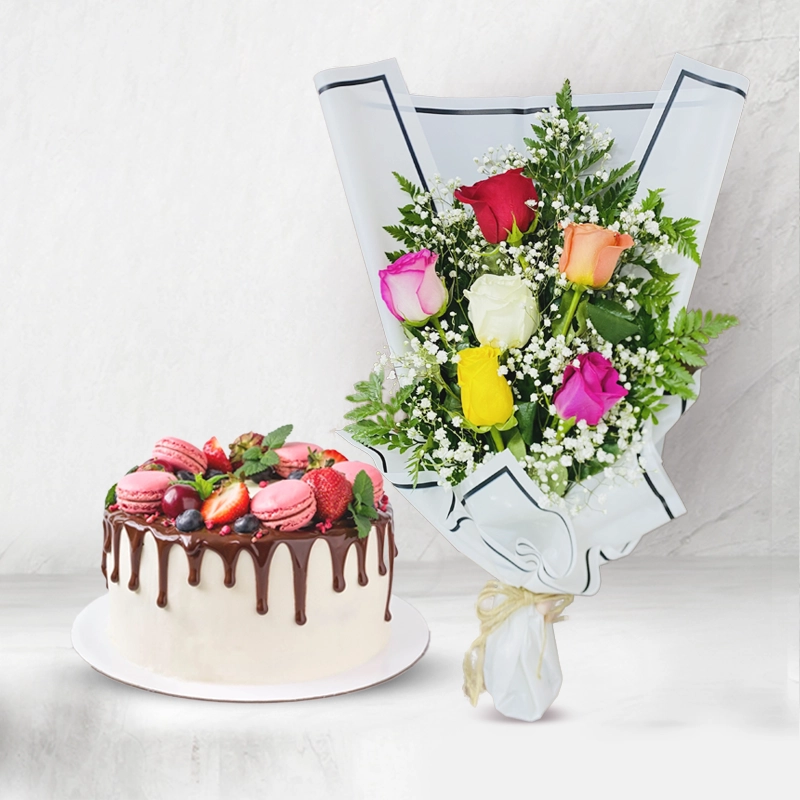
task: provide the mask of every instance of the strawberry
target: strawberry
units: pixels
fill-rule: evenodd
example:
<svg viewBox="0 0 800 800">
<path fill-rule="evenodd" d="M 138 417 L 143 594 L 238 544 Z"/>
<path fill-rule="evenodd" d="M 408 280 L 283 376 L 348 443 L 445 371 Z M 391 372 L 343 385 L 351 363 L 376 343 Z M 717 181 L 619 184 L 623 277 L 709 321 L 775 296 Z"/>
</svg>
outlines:
<svg viewBox="0 0 800 800">
<path fill-rule="evenodd" d="M 215 469 L 225 473 L 231 473 L 233 470 L 230 460 L 216 437 L 211 437 L 203 446 L 203 451 L 207 458 L 208 469 Z"/>
<path fill-rule="evenodd" d="M 317 509 L 316 515 L 318 519 L 335 521 L 344 516 L 353 497 L 352 486 L 345 476 L 330 467 L 322 467 L 308 472 L 300 479 L 310 485 L 314 492 Z"/>
<path fill-rule="evenodd" d="M 346 457 L 337 451 L 332 449 L 328 449 L 314 452 L 309 452 L 308 463 L 308 469 L 310 470 L 333 466 L 336 463 L 347 461 Z"/>
<path fill-rule="evenodd" d="M 249 432 L 238 437 L 229 445 L 230 451 L 230 460 L 233 468 L 241 467 L 243 462 L 243 454 L 249 449 L 256 446 L 261 446 L 264 436 L 254 432 Z"/>
<path fill-rule="evenodd" d="M 224 485 L 206 499 L 201 508 L 201 513 L 207 525 L 214 526 L 232 522 L 247 513 L 250 507 L 250 496 L 243 482 L 232 480 Z"/>
<path fill-rule="evenodd" d="M 322 451 L 322 455 L 326 460 L 330 460 L 334 463 L 338 463 L 343 462 L 349 460 L 342 454 L 334 449 L 327 449 Z"/>
</svg>

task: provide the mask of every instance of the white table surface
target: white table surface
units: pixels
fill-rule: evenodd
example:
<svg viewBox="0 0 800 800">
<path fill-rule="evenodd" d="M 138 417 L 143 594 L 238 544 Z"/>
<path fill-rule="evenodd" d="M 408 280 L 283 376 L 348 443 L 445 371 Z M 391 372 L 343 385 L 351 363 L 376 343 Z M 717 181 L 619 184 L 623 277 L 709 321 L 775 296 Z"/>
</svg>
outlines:
<svg viewBox="0 0 800 800">
<path fill-rule="evenodd" d="M 289 704 L 239 705 L 184 700 L 147 693 L 112 681 L 93 671 L 70 648 L 70 627 L 82 606 L 104 591 L 101 575 L 0 577 L 0 798 L 25 798 L 366 798 L 491 797 L 574 798 L 593 788 L 600 797 L 794 798 L 798 796 L 797 567 L 795 560 L 642 558 L 635 555 L 604 568 L 604 587 L 595 598 L 578 598 L 556 630 L 564 673 L 562 693 L 543 720 L 533 725 L 507 720 L 496 713 L 487 695 L 474 710 L 461 693 L 461 658 L 477 631 L 472 602 L 486 576 L 466 561 L 399 565 L 395 589 L 426 616 L 433 634 L 429 653 L 409 672 L 388 684 L 348 696 Z"/>
</svg>

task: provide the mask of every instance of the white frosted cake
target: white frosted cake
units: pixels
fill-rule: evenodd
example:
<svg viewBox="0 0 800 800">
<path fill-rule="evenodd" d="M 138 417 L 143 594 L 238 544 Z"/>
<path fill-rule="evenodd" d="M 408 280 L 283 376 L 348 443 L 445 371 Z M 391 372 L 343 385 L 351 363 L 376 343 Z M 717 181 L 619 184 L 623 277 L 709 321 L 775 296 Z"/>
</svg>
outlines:
<svg viewBox="0 0 800 800">
<path fill-rule="evenodd" d="M 259 481 L 244 480 L 235 459 L 226 471 L 212 469 L 189 450 L 196 462 L 185 473 L 164 454 L 163 442 L 191 447 L 178 439 L 160 441 L 150 462 L 123 478 L 109 497 L 104 517 L 103 572 L 108 581 L 110 640 L 127 660 L 164 675 L 192 681 L 245 684 L 293 683 L 326 677 L 361 665 L 379 653 L 389 640 L 390 602 L 395 547 L 391 511 L 372 466 L 349 461 L 342 465 L 316 458 L 323 467 L 299 466 L 298 452 L 314 453 L 313 445 L 262 448 L 277 455 L 262 460 L 271 465 L 255 476 Z M 330 517 L 345 506 L 350 509 L 335 520 Z M 215 471 L 223 477 L 208 486 Z M 293 478 L 279 478 L 278 467 Z M 350 490 L 342 493 L 342 477 Z"/>
</svg>

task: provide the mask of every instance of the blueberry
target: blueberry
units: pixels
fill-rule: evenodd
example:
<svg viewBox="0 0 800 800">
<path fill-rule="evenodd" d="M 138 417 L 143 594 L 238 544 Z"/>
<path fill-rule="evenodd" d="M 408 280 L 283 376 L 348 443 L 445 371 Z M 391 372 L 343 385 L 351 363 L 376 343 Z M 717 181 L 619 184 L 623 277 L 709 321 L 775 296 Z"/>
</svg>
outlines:
<svg viewBox="0 0 800 800">
<path fill-rule="evenodd" d="M 306 471 L 302 469 L 298 469 L 293 471 L 288 474 L 288 479 L 294 480 L 298 480 L 302 478 Z"/>
<path fill-rule="evenodd" d="M 222 471 L 215 469 L 208 469 L 203 477 L 207 480 L 209 480 L 214 477 L 227 474 Z"/>
<path fill-rule="evenodd" d="M 189 532 L 197 530 L 205 525 L 202 515 L 198 509 L 190 509 L 181 513 L 175 520 L 175 527 L 180 531 L 185 532 Z"/>
<path fill-rule="evenodd" d="M 233 525 L 233 528 L 236 533 L 246 534 L 256 532 L 260 526 L 260 521 L 254 514 L 246 514 L 236 520 Z"/>
<path fill-rule="evenodd" d="M 249 480 L 259 484 L 262 481 L 269 481 L 273 477 L 273 473 L 270 467 L 257 473 L 247 476 Z"/>
<path fill-rule="evenodd" d="M 194 480 L 194 474 L 186 470 L 179 470 L 175 472 L 179 480 L 185 480 L 189 481 Z"/>
</svg>

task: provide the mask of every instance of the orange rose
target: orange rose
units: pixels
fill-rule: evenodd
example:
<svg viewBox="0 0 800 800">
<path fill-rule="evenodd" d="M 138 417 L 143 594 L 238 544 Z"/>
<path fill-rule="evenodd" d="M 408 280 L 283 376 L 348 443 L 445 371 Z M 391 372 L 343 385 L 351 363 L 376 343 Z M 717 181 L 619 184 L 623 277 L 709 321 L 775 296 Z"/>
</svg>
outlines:
<svg viewBox="0 0 800 800">
<path fill-rule="evenodd" d="M 572 283 L 597 289 L 606 285 L 611 278 L 622 251 L 633 246 L 634 242 L 631 236 L 592 224 L 581 224 L 569 223 L 564 230 L 564 244 L 558 268 Z"/>
</svg>

